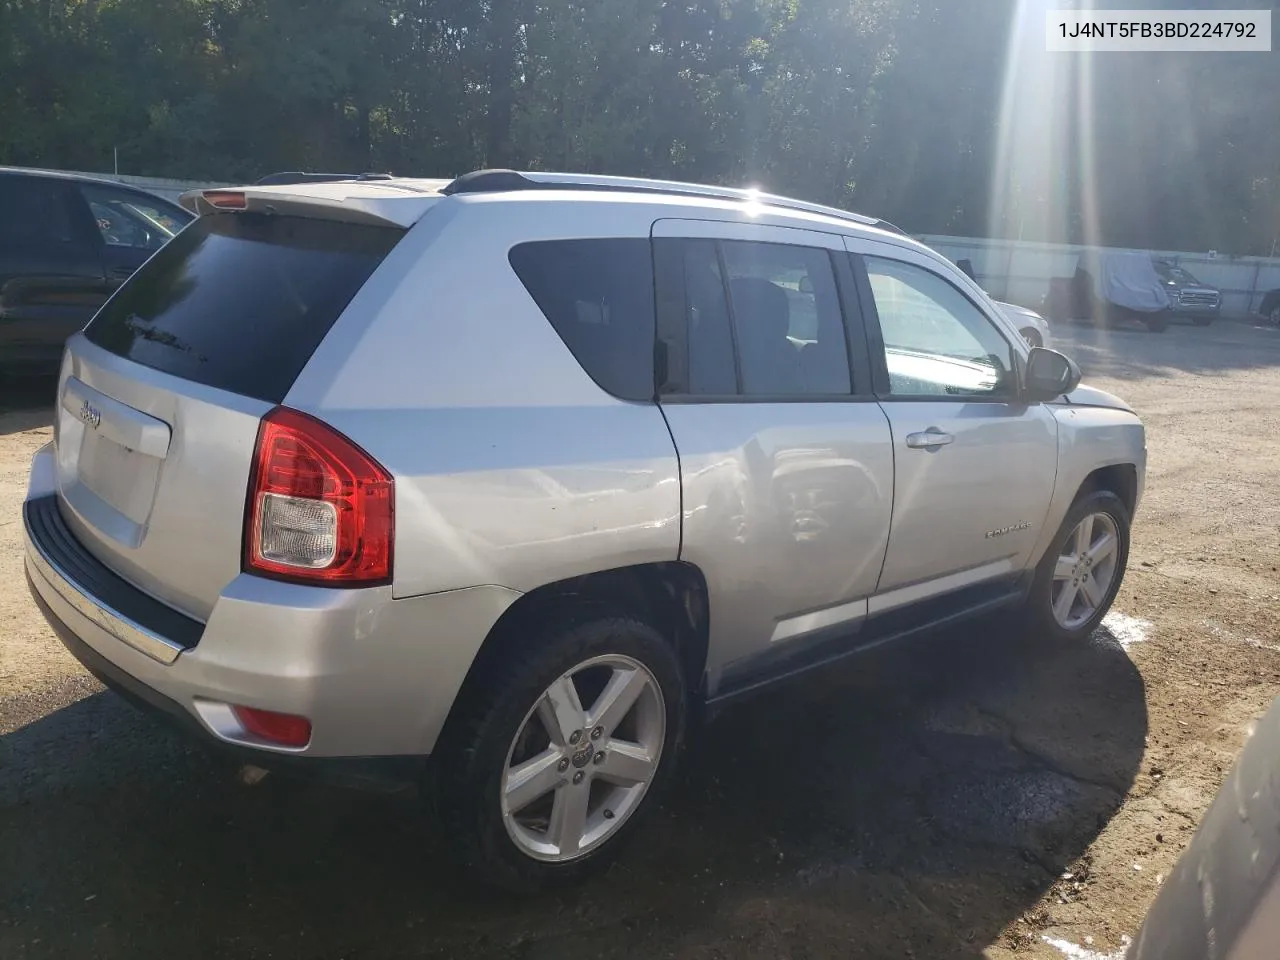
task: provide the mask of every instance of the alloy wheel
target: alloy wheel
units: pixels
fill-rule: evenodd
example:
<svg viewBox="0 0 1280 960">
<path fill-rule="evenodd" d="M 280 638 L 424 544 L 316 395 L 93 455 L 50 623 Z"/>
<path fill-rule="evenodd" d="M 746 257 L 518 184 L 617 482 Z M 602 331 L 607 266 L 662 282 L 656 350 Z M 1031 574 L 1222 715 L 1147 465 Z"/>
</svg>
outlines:
<svg viewBox="0 0 1280 960">
<path fill-rule="evenodd" d="M 1090 620 L 1105 603 L 1118 571 L 1119 535 L 1115 520 L 1108 513 L 1098 512 L 1085 516 L 1068 536 L 1056 561 L 1050 595 L 1053 616 L 1060 626 L 1068 630 L 1075 630 Z"/>
<path fill-rule="evenodd" d="M 501 812 L 508 835 L 524 854 L 541 861 L 564 862 L 583 856 L 615 834 L 639 806 L 658 769 L 666 731 L 666 708 L 658 682 L 648 668 L 629 656 L 610 655 L 591 658 L 565 672 L 548 687 L 526 715 L 510 747 L 501 781 Z"/>
</svg>

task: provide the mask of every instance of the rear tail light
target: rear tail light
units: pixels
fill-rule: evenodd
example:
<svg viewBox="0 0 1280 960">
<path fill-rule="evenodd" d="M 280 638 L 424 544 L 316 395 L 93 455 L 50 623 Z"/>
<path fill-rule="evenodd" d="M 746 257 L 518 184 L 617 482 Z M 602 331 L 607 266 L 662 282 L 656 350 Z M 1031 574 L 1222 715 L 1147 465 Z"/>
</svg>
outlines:
<svg viewBox="0 0 1280 960">
<path fill-rule="evenodd" d="M 244 571 L 291 581 L 333 586 L 370 586 L 390 582 L 392 574 L 394 489 L 391 475 L 369 455 L 330 427 L 306 414 L 279 406 L 264 417 L 259 429 L 246 506 Z"/>
<path fill-rule="evenodd" d="M 293 747 L 304 747 L 310 742 L 312 728 L 311 722 L 305 717 L 233 704 L 231 709 L 236 719 L 245 731 L 256 737 L 282 746 Z"/>
</svg>

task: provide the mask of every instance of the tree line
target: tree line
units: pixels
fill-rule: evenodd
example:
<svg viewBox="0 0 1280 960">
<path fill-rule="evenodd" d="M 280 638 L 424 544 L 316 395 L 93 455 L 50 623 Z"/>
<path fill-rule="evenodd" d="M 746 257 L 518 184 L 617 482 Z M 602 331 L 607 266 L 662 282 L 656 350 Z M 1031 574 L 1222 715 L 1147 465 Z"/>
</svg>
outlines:
<svg viewBox="0 0 1280 960">
<path fill-rule="evenodd" d="M 277 170 L 366 171 L 444 177 L 484 167 L 554 169 L 746 184 L 882 216 L 913 232 L 1004 236 L 1238 253 L 1269 253 L 1280 227 L 1280 60 L 1271 55 L 1053 55 L 1044 53 L 1041 3 L 1011 0 L 0 0 L 0 163 L 109 172 L 118 156 L 121 173 L 244 182 Z"/>
</svg>

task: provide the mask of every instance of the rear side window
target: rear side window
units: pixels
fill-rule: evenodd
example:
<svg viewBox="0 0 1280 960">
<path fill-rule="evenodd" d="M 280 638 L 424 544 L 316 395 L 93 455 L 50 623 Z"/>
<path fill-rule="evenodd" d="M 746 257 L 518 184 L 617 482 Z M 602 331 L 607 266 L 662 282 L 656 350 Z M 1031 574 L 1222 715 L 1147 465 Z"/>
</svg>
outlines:
<svg viewBox="0 0 1280 960">
<path fill-rule="evenodd" d="M 538 241 L 515 246 L 508 255 L 511 266 L 535 302 L 588 375 L 603 389 L 622 399 L 651 400 L 654 395 L 654 297 L 650 244 L 645 238 Z"/>
<path fill-rule="evenodd" d="M 345 307 L 404 233 L 402 229 L 275 215 L 228 213 L 202 217 L 168 243 L 117 292 L 85 330 L 88 340 L 118 355 L 175 376 L 272 403 L 281 402 L 302 369 Z"/>
<path fill-rule="evenodd" d="M 770 243 L 727 241 L 722 244 L 737 340 L 743 393 L 747 395 L 842 395 L 851 393 L 850 371 L 842 315 L 830 256 L 825 249 Z"/>
<path fill-rule="evenodd" d="M 51 178 L 0 175 L 0 245 L 11 247 L 35 246 L 43 250 L 78 245 L 86 239 L 78 229 L 69 189 L 64 181 Z"/>
<path fill-rule="evenodd" d="M 829 252 L 824 248 L 751 241 L 661 238 L 654 241 L 661 311 L 658 324 L 669 362 L 662 390 L 666 395 L 739 396 L 783 399 L 851 395 L 850 364 L 838 287 Z"/>
</svg>

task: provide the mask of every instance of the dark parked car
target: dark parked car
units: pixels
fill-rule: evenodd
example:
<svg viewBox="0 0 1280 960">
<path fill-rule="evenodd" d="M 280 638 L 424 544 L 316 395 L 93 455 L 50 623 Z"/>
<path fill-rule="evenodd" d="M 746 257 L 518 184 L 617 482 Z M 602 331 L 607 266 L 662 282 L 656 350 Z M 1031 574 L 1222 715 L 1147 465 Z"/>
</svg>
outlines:
<svg viewBox="0 0 1280 960">
<path fill-rule="evenodd" d="M 1280 289 L 1274 289 L 1265 294 L 1260 306 L 1259 313 L 1275 325 L 1280 326 Z"/>
<path fill-rule="evenodd" d="M 1219 290 L 1200 281 L 1183 267 L 1169 261 L 1153 260 L 1153 266 L 1164 283 L 1172 315 L 1189 317 L 1195 325 L 1207 325 L 1218 315 L 1221 305 L 1221 295 Z"/>
<path fill-rule="evenodd" d="M 176 204 L 140 190 L 111 181 L 54 172 L 0 167 L 0 370 L 29 373 L 56 370 L 66 338 L 84 326 L 113 290 L 194 217 Z"/>
</svg>

